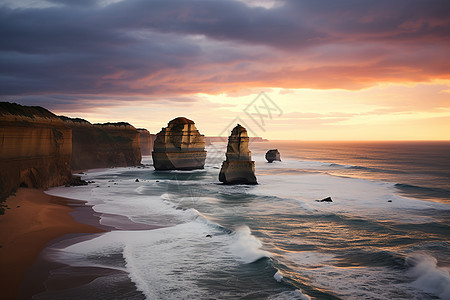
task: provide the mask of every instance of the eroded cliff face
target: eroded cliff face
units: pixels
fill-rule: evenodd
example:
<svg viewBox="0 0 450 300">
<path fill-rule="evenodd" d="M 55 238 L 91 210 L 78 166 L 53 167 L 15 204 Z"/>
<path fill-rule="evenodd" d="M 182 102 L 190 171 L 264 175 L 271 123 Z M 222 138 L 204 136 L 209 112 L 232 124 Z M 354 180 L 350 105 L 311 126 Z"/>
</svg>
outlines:
<svg viewBox="0 0 450 300">
<path fill-rule="evenodd" d="M 140 139 L 140 144 L 141 154 L 144 155 L 151 155 L 151 154 L 153 147 L 153 142 L 152 137 L 150 133 L 147 129 L 137 129 L 138 133 L 139 131 Z"/>
<path fill-rule="evenodd" d="M 60 117 L 68 127 L 72 129 L 72 169 L 75 170 L 116 167 L 133 166 L 140 164 L 141 160 L 140 142 L 139 133 L 136 128 L 127 123 L 118 123 L 92 124 L 85 120 Z"/>
<path fill-rule="evenodd" d="M 41 107 L 28 107 L 10 103 L 0 102 L 0 196 L 4 197 L 8 195 L 21 185 L 38 188 L 46 188 L 65 184 L 71 179 L 71 173 L 72 134 L 70 128 L 63 123 L 56 115 Z"/>
</svg>

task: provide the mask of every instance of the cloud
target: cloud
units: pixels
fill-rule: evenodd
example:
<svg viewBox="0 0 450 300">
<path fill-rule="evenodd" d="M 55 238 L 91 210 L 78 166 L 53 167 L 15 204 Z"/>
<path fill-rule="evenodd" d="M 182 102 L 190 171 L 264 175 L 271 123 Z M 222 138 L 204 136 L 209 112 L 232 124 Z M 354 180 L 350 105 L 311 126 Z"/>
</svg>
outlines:
<svg viewBox="0 0 450 300">
<path fill-rule="evenodd" d="M 261 87 L 362 89 L 383 82 L 422 82 L 438 78 L 449 78 L 450 63 L 447 58 L 450 48 L 450 5 L 448 1 L 386 1 L 297 1 L 253 1 L 250 6 L 240 1 L 179 0 L 83 1 L 53 0 L 39 3 L 43 6 L 14 8 L 7 5 L 0 6 L 0 94 L 7 95 L 35 96 L 54 95 L 69 95 L 74 102 L 81 98 L 76 95 L 147 95 L 178 99 L 183 95 L 199 93 L 235 93 L 241 89 L 252 89 Z"/>
</svg>

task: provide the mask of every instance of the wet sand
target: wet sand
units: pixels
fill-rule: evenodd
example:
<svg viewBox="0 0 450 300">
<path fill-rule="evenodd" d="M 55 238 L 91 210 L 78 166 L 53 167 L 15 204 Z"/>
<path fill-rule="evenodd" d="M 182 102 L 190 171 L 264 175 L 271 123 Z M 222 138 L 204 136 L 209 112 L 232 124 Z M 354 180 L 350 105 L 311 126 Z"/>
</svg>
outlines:
<svg viewBox="0 0 450 300">
<path fill-rule="evenodd" d="M 43 190 L 20 188 L 15 195 L 9 197 L 6 201 L 8 208 L 4 215 L 0 216 L 0 288 L 3 299 L 18 299 L 20 287 L 28 268 L 34 263 L 40 252 L 48 242 L 63 235 L 73 233 L 97 233 L 106 231 L 96 226 L 94 219 L 89 221 L 89 225 L 76 222 L 70 214 L 77 206 L 85 210 L 84 202 L 72 200 L 45 194 Z"/>
</svg>

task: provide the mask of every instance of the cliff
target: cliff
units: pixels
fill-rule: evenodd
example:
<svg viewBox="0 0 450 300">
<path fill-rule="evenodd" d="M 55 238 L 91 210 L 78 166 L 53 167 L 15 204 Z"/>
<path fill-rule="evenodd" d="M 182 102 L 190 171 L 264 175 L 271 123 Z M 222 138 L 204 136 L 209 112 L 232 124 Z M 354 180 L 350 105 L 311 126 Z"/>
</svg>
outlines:
<svg viewBox="0 0 450 300">
<path fill-rule="evenodd" d="M 117 167 L 132 166 L 140 164 L 141 158 L 139 132 L 132 125 L 123 122 L 117 123 L 93 124 L 85 120 L 76 118 L 76 119 L 60 116 L 65 125 L 72 129 L 72 157 L 71 164 L 73 170 L 79 170 L 97 168 Z"/>
<path fill-rule="evenodd" d="M 139 131 L 140 144 L 141 154 L 144 155 L 150 155 L 153 147 L 153 140 L 151 135 L 149 131 L 145 129 L 137 129 L 138 133 Z"/>
<path fill-rule="evenodd" d="M 56 115 L 41 107 L 28 107 L 0 101 L 0 197 L 7 196 L 21 185 L 38 188 L 45 188 L 66 184 L 72 176 L 70 167 L 72 148 L 72 134 L 70 128 L 63 123 Z"/>
<path fill-rule="evenodd" d="M 170 121 L 167 127 L 163 128 L 156 136 L 153 146 L 152 156 L 155 170 L 184 170 L 201 169 L 204 167 L 206 156 L 204 136 L 199 133 L 193 121 L 183 117 L 179 117 Z"/>
<path fill-rule="evenodd" d="M 219 175 L 219 181 L 220 181 L 226 184 L 257 184 L 257 180 L 255 174 L 255 168 L 254 161 L 251 160 L 251 153 L 248 148 L 249 142 L 249 138 L 247 134 L 247 130 L 241 125 L 238 124 L 232 131 L 228 139 L 226 158 L 222 165 Z"/>
</svg>

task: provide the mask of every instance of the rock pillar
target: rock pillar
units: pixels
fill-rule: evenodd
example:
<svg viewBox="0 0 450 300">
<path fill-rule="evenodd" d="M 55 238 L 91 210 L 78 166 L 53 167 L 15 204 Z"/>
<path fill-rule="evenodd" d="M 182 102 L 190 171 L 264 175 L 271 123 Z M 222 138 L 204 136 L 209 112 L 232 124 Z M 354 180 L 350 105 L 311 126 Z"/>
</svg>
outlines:
<svg viewBox="0 0 450 300">
<path fill-rule="evenodd" d="M 248 148 L 249 140 L 246 129 L 242 126 L 238 124 L 232 131 L 228 139 L 228 142 L 226 155 L 226 159 L 223 163 L 219 175 L 219 180 L 226 184 L 257 184 L 255 173 L 254 161 L 251 160 L 251 153 Z"/>
</svg>

